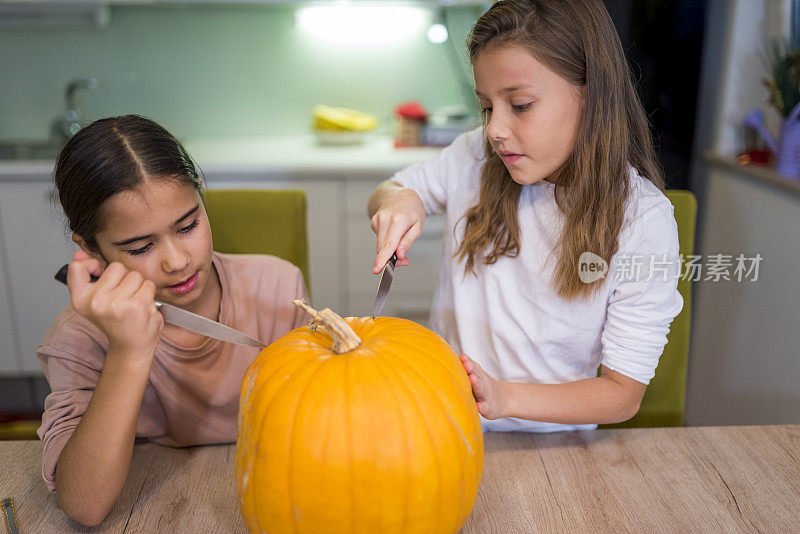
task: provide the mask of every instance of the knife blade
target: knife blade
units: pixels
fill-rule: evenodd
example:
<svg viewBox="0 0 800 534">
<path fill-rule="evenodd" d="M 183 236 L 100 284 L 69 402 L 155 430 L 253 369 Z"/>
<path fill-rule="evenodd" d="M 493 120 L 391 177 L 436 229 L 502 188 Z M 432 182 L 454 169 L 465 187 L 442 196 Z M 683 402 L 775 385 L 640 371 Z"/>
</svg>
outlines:
<svg viewBox="0 0 800 534">
<path fill-rule="evenodd" d="M 393 276 L 397 259 L 396 253 L 390 258 L 387 262 L 382 272 L 377 293 L 374 304 L 372 317 L 373 319 L 380 314 L 387 299 L 390 288 L 393 280 Z"/>
<path fill-rule="evenodd" d="M 170 304 L 159 301 L 155 301 L 156 306 L 162 314 L 166 322 L 205 336 L 228 342 L 261 348 L 266 347 L 264 343 L 246 334 L 228 326 Z M 67 284 L 68 264 L 61 267 L 54 277 L 57 281 Z M 94 282 L 99 278 L 92 275 L 90 280 Z"/>
</svg>

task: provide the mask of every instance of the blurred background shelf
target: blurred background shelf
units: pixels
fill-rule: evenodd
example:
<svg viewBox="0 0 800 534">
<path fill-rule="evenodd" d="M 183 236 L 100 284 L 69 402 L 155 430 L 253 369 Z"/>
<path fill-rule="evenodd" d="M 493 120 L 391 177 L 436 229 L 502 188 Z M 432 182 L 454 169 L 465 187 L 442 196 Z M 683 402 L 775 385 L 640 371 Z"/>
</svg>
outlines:
<svg viewBox="0 0 800 534">
<path fill-rule="evenodd" d="M 736 173 L 741 176 L 761 182 L 780 189 L 787 192 L 800 196 L 800 179 L 791 179 L 778 175 L 772 168 L 762 165 L 756 164 L 740 165 L 737 159 L 731 156 L 722 155 L 715 152 L 708 151 L 704 153 L 704 158 L 706 162 L 715 167 Z"/>
</svg>

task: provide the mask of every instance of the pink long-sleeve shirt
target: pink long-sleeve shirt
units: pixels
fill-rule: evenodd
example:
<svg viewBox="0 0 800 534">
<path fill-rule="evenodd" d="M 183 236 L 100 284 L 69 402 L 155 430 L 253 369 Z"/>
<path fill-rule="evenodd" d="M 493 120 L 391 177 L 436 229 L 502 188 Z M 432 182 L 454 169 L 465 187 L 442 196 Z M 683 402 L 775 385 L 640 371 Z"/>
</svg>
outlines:
<svg viewBox="0 0 800 534">
<path fill-rule="evenodd" d="M 179 347 L 162 337 L 157 346 L 137 422 L 136 436 L 163 445 L 175 447 L 234 442 L 241 384 L 246 369 L 259 353 L 257 348 L 227 343 L 209 338 L 198 348 Z M 108 339 L 95 325 L 68 306 L 56 318 L 36 353 L 52 390 L 45 402 L 45 408 L 38 434 L 43 443 L 42 475 L 50 491 L 55 491 L 55 474 L 59 456 L 87 408 L 102 371 L 108 345 Z M 212 260 L 219 276 L 222 290 L 219 321 L 269 344 L 293 329 L 308 323 L 305 313 L 292 303 L 293 299 L 308 298 L 301 271 L 291 263 L 272 256 L 223 254 L 214 252 Z"/>
</svg>

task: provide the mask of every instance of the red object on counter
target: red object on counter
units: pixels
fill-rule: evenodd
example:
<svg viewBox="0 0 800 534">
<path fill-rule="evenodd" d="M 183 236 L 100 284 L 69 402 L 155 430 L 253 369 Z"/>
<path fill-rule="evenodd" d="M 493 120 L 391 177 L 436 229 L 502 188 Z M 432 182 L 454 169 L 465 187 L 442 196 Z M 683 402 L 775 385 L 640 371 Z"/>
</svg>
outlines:
<svg viewBox="0 0 800 534">
<path fill-rule="evenodd" d="M 396 106 L 394 111 L 398 116 L 405 118 L 423 121 L 427 121 L 428 113 L 422 104 L 416 101 L 410 101 Z"/>
<path fill-rule="evenodd" d="M 772 165 L 773 153 L 767 149 L 752 149 L 738 156 L 739 165 L 755 164 L 764 165 Z"/>
</svg>

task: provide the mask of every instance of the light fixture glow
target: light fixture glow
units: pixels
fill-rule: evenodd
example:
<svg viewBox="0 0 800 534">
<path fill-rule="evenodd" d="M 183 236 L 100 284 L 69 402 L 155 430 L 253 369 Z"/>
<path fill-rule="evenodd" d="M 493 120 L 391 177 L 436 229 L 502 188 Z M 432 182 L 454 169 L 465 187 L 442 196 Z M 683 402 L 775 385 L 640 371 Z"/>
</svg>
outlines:
<svg viewBox="0 0 800 534">
<path fill-rule="evenodd" d="M 406 6 L 356 6 L 349 4 L 342 4 L 331 6 L 311 6 L 299 9 L 296 16 L 299 29 L 324 42 L 334 44 L 381 44 L 396 43 L 407 39 L 422 29 L 426 21 L 426 12 L 422 8 Z"/>
<path fill-rule="evenodd" d="M 448 32 L 446 28 L 443 24 L 439 23 L 435 23 L 430 26 L 427 31 L 427 36 L 430 41 L 435 44 L 439 44 L 443 43 L 447 40 L 448 36 Z"/>
</svg>

